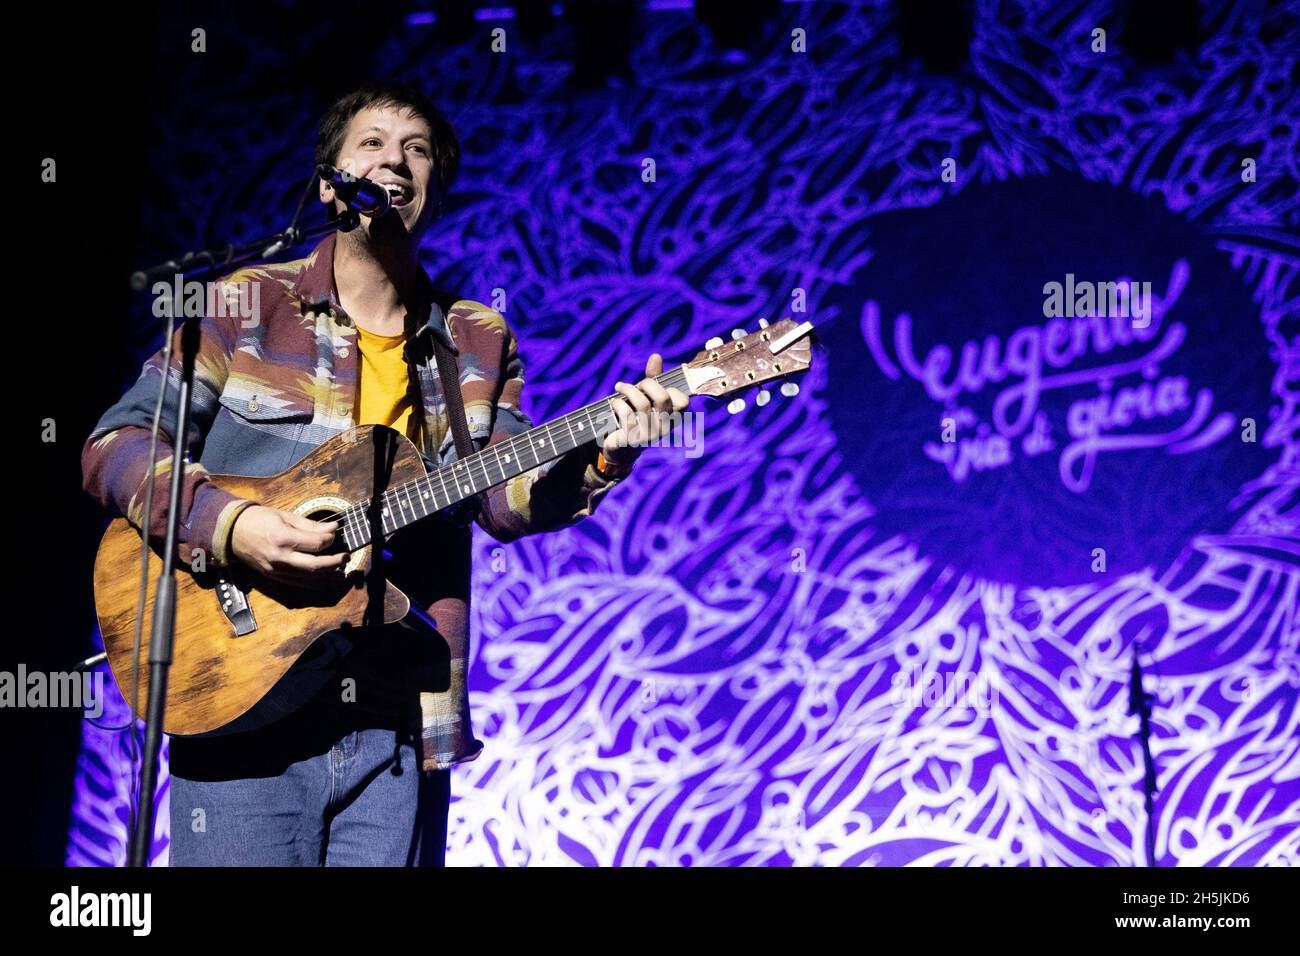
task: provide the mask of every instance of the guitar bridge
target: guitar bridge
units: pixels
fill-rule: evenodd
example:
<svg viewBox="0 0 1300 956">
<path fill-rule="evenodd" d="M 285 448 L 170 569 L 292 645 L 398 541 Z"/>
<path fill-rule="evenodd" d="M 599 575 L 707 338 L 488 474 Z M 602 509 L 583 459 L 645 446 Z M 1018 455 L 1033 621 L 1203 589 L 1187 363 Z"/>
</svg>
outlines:
<svg viewBox="0 0 1300 956">
<path fill-rule="evenodd" d="M 216 592 L 223 613 L 233 626 L 236 636 L 243 636 L 255 630 L 257 626 L 245 592 L 240 586 L 224 577 L 217 577 L 218 588 Z"/>
</svg>

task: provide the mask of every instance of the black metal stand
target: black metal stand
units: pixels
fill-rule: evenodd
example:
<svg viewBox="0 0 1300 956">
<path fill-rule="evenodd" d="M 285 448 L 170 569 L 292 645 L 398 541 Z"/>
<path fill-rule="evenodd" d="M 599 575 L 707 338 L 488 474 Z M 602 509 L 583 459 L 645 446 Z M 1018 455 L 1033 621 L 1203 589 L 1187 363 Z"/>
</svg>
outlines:
<svg viewBox="0 0 1300 956">
<path fill-rule="evenodd" d="M 309 239 L 335 230 L 348 231 L 358 224 L 359 218 L 353 210 L 347 210 L 334 220 L 310 227 L 291 226 L 283 231 L 258 240 L 237 246 L 230 244 L 197 252 L 187 252 L 178 260 L 169 260 L 131 274 L 130 283 L 133 290 L 142 291 L 154 282 L 162 280 L 172 280 L 179 273 L 191 278 L 200 278 L 229 271 L 230 267 L 249 262 L 266 260 Z"/>
<path fill-rule="evenodd" d="M 150 680 L 145 721 L 145 744 L 141 770 L 140 811 L 135 823 L 129 855 L 130 867 L 147 867 L 155 816 L 154 798 L 164 722 L 168 678 L 174 647 L 176 572 L 181 497 L 186 466 L 188 424 L 190 419 L 194 361 L 200 340 L 200 317 L 185 315 L 181 340 L 181 371 L 175 425 L 167 527 L 163 555 L 163 569 L 158 578 L 150 636 Z M 348 209 L 336 219 L 311 227 L 299 227 L 296 220 L 319 177 L 313 175 L 292 222 L 288 229 L 253 242 L 185 254 L 178 260 L 169 260 L 131 275 L 131 287 L 139 291 L 162 279 L 173 280 L 178 273 L 193 279 L 227 272 L 232 266 L 270 258 L 311 238 L 337 230 L 347 231 L 359 224 L 359 215 Z M 168 384 L 165 370 L 160 389 Z"/>
<path fill-rule="evenodd" d="M 1150 723 L 1155 695 L 1144 692 L 1139 657 L 1141 645 L 1135 643 L 1130 683 L 1129 713 L 1139 716 L 1138 739 L 1143 752 L 1145 771 L 1143 786 L 1146 817 L 1146 866 L 1155 866 L 1155 823 L 1154 800 L 1157 790 L 1157 777 L 1150 745 L 1151 727 Z"/>
</svg>

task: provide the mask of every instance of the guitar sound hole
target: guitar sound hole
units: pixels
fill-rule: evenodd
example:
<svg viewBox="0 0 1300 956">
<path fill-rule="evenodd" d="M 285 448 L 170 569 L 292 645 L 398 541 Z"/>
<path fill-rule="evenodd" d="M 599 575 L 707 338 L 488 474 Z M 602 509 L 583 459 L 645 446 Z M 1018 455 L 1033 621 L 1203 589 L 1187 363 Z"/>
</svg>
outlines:
<svg viewBox="0 0 1300 956">
<path fill-rule="evenodd" d="M 303 516 L 311 520 L 321 522 L 342 521 L 342 514 L 335 509 L 323 508 L 308 512 Z M 348 550 L 344 540 L 342 523 L 333 541 L 327 550 L 322 553 L 331 554 L 341 553 Z"/>
</svg>

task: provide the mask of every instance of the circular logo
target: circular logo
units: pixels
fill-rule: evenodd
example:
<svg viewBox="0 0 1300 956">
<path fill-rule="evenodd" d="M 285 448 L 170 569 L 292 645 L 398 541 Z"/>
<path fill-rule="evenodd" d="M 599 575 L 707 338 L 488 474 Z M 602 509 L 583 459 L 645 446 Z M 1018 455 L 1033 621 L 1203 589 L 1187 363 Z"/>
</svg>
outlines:
<svg viewBox="0 0 1300 956">
<path fill-rule="evenodd" d="M 1096 580 L 1096 574 L 1165 568 L 1197 533 L 1228 531 L 1242 503 L 1242 488 L 1277 456 L 1265 447 L 1273 366 L 1256 308 L 1225 255 L 1155 198 L 1060 175 L 972 186 L 932 207 L 881 214 L 862 225 L 869 262 L 828 297 L 835 317 L 823 331 L 830 366 L 830 411 L 842 452 L 875 511 L 878 530 L 903 535 L 928 556 L 989 579 L 1022 585 L 1064 585 Z"/>
</svg>

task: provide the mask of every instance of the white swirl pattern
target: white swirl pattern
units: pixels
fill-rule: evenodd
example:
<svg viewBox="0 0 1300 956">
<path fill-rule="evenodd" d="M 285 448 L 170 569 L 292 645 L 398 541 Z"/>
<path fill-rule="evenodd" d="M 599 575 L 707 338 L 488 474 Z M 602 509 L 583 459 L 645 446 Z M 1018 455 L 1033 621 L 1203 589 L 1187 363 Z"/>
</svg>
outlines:
<svg viewBox="0 0 1300 956">
<path fill-rule="evenodd" d="M 786 310 L 792 288 L 808 289 L 810 310 L 869 253 L 846 242 L 844 227 L 883 212 L 941 202 L 935 171 L 944 156 L 962 156 L 966 176 L 979 182 L 1062 171 L 1164 197 L 1169 207 L 1214 235 L 1253 294 L 1277 361 L 1274 414 L 1264 438 L 1282 458 L 1242 494 L 1250 506 L 1232 536 L 1197 541 L 1174 566 L 1094 585 L 1020 592 L 948 570 L 943 556 L 873 535 L 872 508 L 840 461 L 826 413 L 826 371 L 814 370 L 798 399 L 732 418 L 710 410 L 701 459 L 652 450 L 591 521 L 507 546 L 476 538 L 472 707 L 485 754 L 455 772 L 448 853 L 452 865 L 1130 865 L 1143 854 L 1142 764 L 1126 702 L 1131 640 L 1146 631 L 1160 672 L 1153 747 L 1160 775 L 1156 857 L 1162 865 L 1293 865 L 1300 861 L 1300 622 L 1296 447 L 1300 369 L 1298 137 L 1295 13 L 1210 1 L 1199 55 L 1159 75 L 1137 76 L 1122 58 L 1091 55 L 1089 31 L 1109 21 L 1109 5 L 978 2 L 969 73 L 956 81 L 900 68 L 887 6 L 784 5 L 772 55 L 722 69 L 689 14 L 648 13 L 628 90 L 576 98 L 564 93 L 562 42 L 512 57 L 440 57 L 437 88 L 468 144 L 459 202 L 428 250 L 441 282 L 469 289 L 505 288 L 531 373 L 528 410 L 539 420 L 598 397 L 650 350 L 688 356 L 711 334 Z M 126 774 L 120 745 L 88 728 L 69 862 L 104 865 L 121 859 Z M 974 674 L 988 705 L 898 700 L 899 676 Z M 429 75 L 427 52 L 415 30 L 386 45 L 383 63 L 410 79 Z M 1250 143 L 1260 180 L 1244 190 L 1235 171 L 1238 146 Z M 783 53 L 793 27 L 807 29 L 809 54 Z M 640 181 L 642 157 L 657 159 L 657 183 Z M 233 127 L 263 125 L 256 109 Z"/>
</svg>

